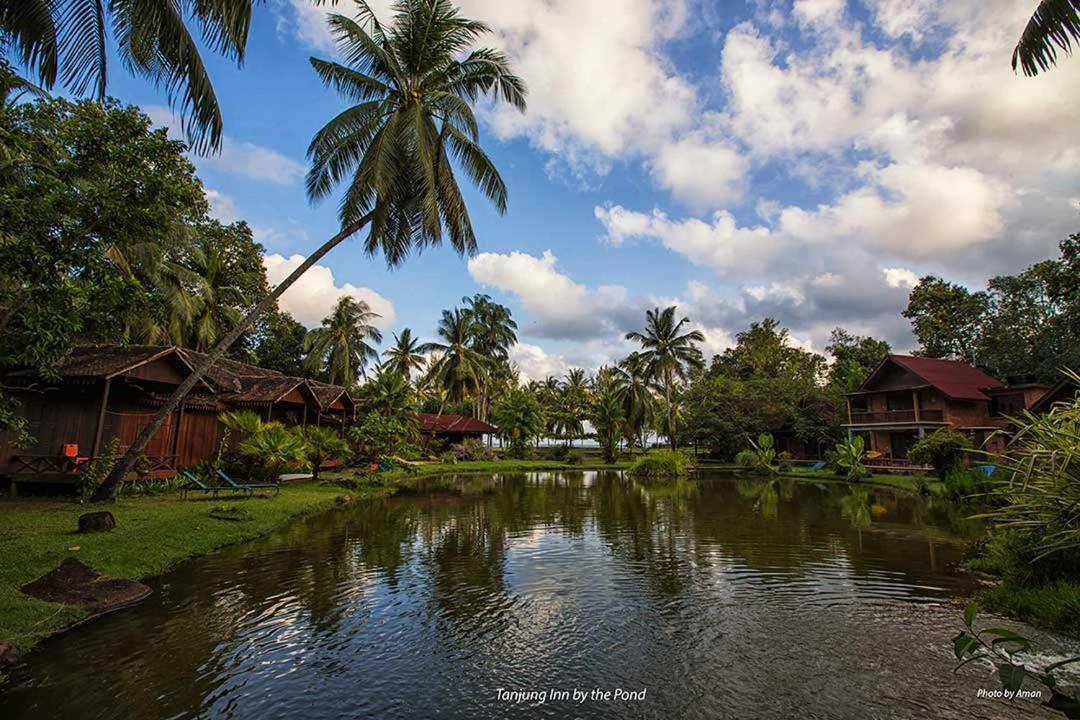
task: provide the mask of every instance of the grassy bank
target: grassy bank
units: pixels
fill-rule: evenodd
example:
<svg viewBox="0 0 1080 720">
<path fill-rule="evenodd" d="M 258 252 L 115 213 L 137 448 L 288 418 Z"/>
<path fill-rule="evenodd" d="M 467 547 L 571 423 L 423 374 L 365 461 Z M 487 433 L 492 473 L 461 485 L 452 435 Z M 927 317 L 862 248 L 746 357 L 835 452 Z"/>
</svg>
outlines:
<svg viewBox="0 0 1080 720">
<path fill-rule="evenodd" d="M 1040 585 L 1027 586 L 1011 580 L 1004 580 L 998 585 L 979 594 L 979 603 L 992 612 L 1021 620 L 1034 626 L 1076 638 L 1080 638 L 1080 583 L 1064 580 L 1060 580 Z"/>
<path fill-rule="evenodd" d="M 85 618 L 84 610 L 36 600 L 21 593 L 18 588 L 55 568 L 66 557 L 72 556 L 111 577 L 135 579 L 157 576 L 182 562 L 220 548 L 262 536 L 298 516 L 332 507 L 335 497 L 345 492 L 360 500 L 392 493 L 396 486 L 409 478 L 442 474 L 607 469 L 625 468 L 629 463 L 610 465 L 591 463 L 578 465 L 542 460 L 499 460 L 423 465 L 412 471 L 399 470 L 380 474 L 372 485 L 346 490 L 338 486 L 310 483 L 285 485 L 278 497 L 242 499 L 224 495 L 214 500 L 195 495 L 184 501 L 176 494 L 127 498 L 107 507 L 116 517 L 118 528 L 108 533 L 82 535 L 75 533 L 78 515 L 100 508 L 65 499 L 38 499 L 0 500 L 0 640 L 28 650 L 45 637 Z M 210 518 L 211 508 L 233 505 L 244 508 L 248 516 L 241 523 Z M 325 481 L 354 472 L 324 473 Z"/>
<path fill-rule="evenodd" d="M 82 619 L 86 613 L 74 608 L 36 600 L 21 593 L 18 588 L 53 569 L 66 557 L 75 557 L 100 572 L 114 577 L 137 579 L 161 574 L 179 563 L 222 547 L 261 536 L 300 515 L 331 507 L 341 488 L 311 484 L 286 486 L 276 498 L 239 499 L 223 496 L 215 500 L 195 496 L 184 501 L 176 494 L 125 499 L 107 508 L 116 516 L 117 526 L 113 532 L 83 535 L 75 533 L 78 515 L 100 508 L 68 500 L 22 499 L 0 503 L 0 640 L 28 649 L 45 637 Z M 248 511 L 248 518 L 240 523 L 210 518 L 210 509 L 220 506 L 239 505 Z M 372 488 L 358 492 L 364 497 L 385 494 L 388 488 Z"/>
</svg>

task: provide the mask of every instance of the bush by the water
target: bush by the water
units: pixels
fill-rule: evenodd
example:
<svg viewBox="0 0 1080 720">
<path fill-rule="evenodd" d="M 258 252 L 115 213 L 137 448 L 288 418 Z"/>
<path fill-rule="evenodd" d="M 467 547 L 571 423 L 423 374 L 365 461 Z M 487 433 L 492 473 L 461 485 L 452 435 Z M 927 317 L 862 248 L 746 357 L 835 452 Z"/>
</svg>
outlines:
<svg viewBox="0 0 1080 720">
<path fill-rule="evenodd" d="M 677 451 L 662 450 L 664 451 L 654 451 L 635 460 L 628 471 L 630 476 L 641 479 L 655 479 L 676 478 L 688 475 L 691 464 L 690 458 L 684 453 Z"/>
<path fill-rule="evenodd" d="M 907 455 L 909 460 L 913 463 L 932 466 L 941 479 L 946 480 L 950 474 L 962 467 L 964 453 L 971 448 L 971 443 L 965 435 L 953 429 L 939 429 L 915 442 L 908 451 Z"/>
</svg>

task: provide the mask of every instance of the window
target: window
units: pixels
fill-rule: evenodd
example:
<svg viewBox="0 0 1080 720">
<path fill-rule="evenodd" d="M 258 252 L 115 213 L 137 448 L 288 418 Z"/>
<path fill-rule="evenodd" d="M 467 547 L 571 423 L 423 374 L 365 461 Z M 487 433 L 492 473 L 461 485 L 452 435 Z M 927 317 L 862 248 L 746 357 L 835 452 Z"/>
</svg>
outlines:
<svg viewBox="0 0 1080 720">
<path fill-rule="evenodd" d="M 993 397 L 991 405 L 991 413 L 995 416 L 1016 416 L 1025 409 L 1025 405 L 1023 395 L 1018 394 L 1012 395 L 1001 395 Z"/>
</svg>

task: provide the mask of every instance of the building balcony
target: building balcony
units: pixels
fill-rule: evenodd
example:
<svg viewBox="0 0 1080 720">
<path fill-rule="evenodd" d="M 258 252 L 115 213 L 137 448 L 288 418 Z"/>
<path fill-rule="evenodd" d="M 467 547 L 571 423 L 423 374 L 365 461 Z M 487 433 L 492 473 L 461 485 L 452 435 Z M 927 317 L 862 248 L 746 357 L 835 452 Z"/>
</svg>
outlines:
<svg viewBox="0 0 1080 720">
<path fill-rule="evenodd" d="M 851 411 L 850 425 L 914 424 L 919 423 L 944 423 L 942 410 L 936 409 L 920 409 L 917 421 L 914 409 L 907 410 L 873 411 Z"/>
</svg>

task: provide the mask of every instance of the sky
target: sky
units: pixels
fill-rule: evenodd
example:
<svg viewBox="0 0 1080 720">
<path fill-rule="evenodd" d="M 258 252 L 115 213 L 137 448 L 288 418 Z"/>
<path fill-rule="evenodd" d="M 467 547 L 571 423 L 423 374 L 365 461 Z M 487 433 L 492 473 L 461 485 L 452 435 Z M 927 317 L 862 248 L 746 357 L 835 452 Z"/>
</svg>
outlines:
<svg viewBox="0 0 1080 720">
<path fill-rule="evenodd" d="M 509 306 L 521 327 L 512 358 L 527 380 L 608 363 L 633 349 L 622 336 L 643 325 L 645 309 L 672 304 L 706 335 L 705 355 L 722 352 L 749 323 L 773 316 L 790 329 L 794 343 L 822 353 L 834 326 L 887 339 L 898 352 L 914 347 L 908 322 L 900 316 L 913 283 L 929 272 L 972 287 L 1055 255 L 1058 241 L 1079 230 L 1080 142 L 1073 113 L 1080 104 L 1080 58 L 1063 57 L 1059 66 L 1033 79 L 1012 72 L 1010 52 L 1035 4 L 1032 0 L 460 0 L 461 12 L 493 27 L 481 44 L 504 50 L 529 88 L 527 113 L 485 101 L 480 107 L 482 142 L 509 186 L 509 210 L 502 216 L 474 191 L 466 193 L 480 249 L 471 259 L 444 248 L 429 249 L 391 270 L 352 241 L 338 247 L 283 296 L 281 305 L 307 326 L 316 326 L 340 295 L 350 294 L 370 302 L 385 332 L 407 327 L 431 339 L 441 311 L 480 291 Z M 272 0 L 257 7 L 244 67 L 205 54 L 223 108 L 226 138 L 220 155 L 193 158 L 217 218 L 247 221 L 266 250 L 267 277 L 275 283 L 337 229 L 335 201 L 312 206 L 305 197 L 306 148 L 315 131 L 347 105 L 316 78 L 308 57 L 335 58 L 324 14 L 353 12 L 349 0 L 321 9 L 307 0 Z M 113 65 L 109 93 L 140 106 L 159 124 L 177 127 L 162 93 Z M 372 3 L 380 18 L 389 19 L 389 0 Z"/>
</svg>

